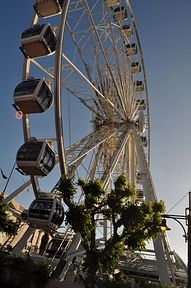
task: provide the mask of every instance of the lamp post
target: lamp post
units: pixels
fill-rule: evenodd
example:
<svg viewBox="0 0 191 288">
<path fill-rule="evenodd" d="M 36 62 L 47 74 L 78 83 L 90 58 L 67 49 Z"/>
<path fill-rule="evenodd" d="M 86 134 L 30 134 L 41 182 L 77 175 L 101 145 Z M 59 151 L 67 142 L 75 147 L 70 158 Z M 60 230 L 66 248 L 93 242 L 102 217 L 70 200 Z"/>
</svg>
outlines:
<svg viewBox="0 0 191 288">
<path fill-rule="evenodd" d="M 191 192 L 189 192 L 189 207 L 185 209 L 185 215 L 179 215 L 167 214 L 163 214 L 161 215 L 163 219 L 161 225 L 161 226 L 165 228 L 165 230 L 171 230 L 167 227 L 166 223 L 166 219 L 172 219 L 179 223 L 181 226 L 184 232 L 183 238 L 184 236 L 186 242 L 188 243 L 188 273 L 187 288 L 191 288 Z M 188 226 L 187 233 L 185 228 L 183 225 L 180 221 L 181 220 L 185 220 L 186 224 L 187 228 Z"/>
<path fill-rule="evenodd" d="M 186 223 L 188 227 L 188 277 L 187 288 L 191 288 L 191 192 L 189 192 L 189 208 L 186 209 Z"/>
<path fill-rule="evenodd" d="M 182 228 L 184 232 L 183 237 L 185 238 L 185 242 L 189 241 L 188 240 L 188 233 L 187 233 L 185 228 L 181 222 L 179 221 L 182 220 L 187 220 L 187 216 L 185 215 L 181 215 L 167 214 L 163 214 L 160 216 L 164 219 L 162 219 L 161 227 L 164 227 L 164 231 L 172 230 L 167 226 L 166 222 L 166 218 L 168 219 L 172 219 L 176 221 Z"/>
</svg>

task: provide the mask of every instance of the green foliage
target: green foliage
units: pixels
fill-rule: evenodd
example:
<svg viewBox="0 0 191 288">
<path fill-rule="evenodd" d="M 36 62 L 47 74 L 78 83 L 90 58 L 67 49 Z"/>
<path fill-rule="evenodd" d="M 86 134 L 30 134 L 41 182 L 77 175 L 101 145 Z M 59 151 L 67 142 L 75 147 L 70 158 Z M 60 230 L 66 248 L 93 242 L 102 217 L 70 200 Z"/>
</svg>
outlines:
<svg viewBox="0 0 191 288">
<path fill-rule="evenodd" d="M 103 272 L 113 273 L 114 269 L 116 268 L 125 249 L 124 241 L 117 242 L 117 243 L 113 245 L 112 240 L 112 238 L 106 242 L 105 250 L 104 248 L 100 253 L 100 270 Z M 106 264 L 107 262 L 107 266 Z"/>
<path fill-rule="evenodd" d="M 116 197 L 120 198 L 123 197 L 123 198 L 126 197 L 126 198 L 135 196 L 136 192 L 135 187 L 131 185 L 128 184 L 128 178 L 124 175 L 122 175 L 118 177 L 114 183 L 115 189 L 115 193 Z"/>
<path fill-rule="evenodd" d="M 120 214 L 122 209 L 127 202 L 133 197 L 135 196 L 136 191 L 134 186 L 130 186 L 128 183 L 128 179 L 126 176 L 122 175 L 118 177 L 114 183 L 115 188 L 111 190 L 111 192 L 108 196 L 107 200 L 107 204 L 112 211 L 112 213 L 116 216 Z"/>
<path fill-rule="evenodd" d="M 85 195 L 85 204 L 86 208 L 90 209 L 98 207 L 102 200 L 102 196 L 103 196 L 105 192 L 103 188 L 102 187 L 102 182 L 98 179 L 94 180 L 96 181 L 92 181 L 86 182 L 81 179 L 78 181 L 78 185 L 82 188 Z"/>
<path fill-rule="evenodd" d="M 153 204 L 153 211 L 157 213 L 157 212 L 164 213 L 165 211 L 165 206 L 163 201 L 158 201 L 160 202 L 155 201 Z"/>
<path fill-rule="evenodd" d="M 73 198 L 74 194 L 75 196 L 76 190 L 76 186 L 74 182 L 74 177 L 70 177 L 70 176 L 65 175 L 61 177 L 58 185 L 57 189 L 61 192 L 64 199 L 67 198 Z"/>
<path fill-rule="evenodd" d="M 90 241 L 91 233 L 95 228 L 95 223 L 92 222 L 91 213 L 92 212 L 88 209 L 86 209 L 85 205 L 73 205 L 66 213 L 66 222 L 70 224 L 75 232 L 80 232 L 83 239 L 83 240 L 88 241 Z"/>
<path fill-rule="evenodd" d="M 147 241 L 152 238 L 156 237 L 158 232 L 160 232 L 161 214 L 164 210 L 164 204 L 162 201 L 158 203 L 156 202 L 152 203 L 150 202 L 136 203 L 132 203 L 124 206 L 121 210 L 121 217 L 119 221 L 124 227 L 123 233 L 126 235 L 125 243 L 130 249 L 135 250 L 140 250 L 144 249 Z"/>
<path fill-rule="evenodd" d="M 103 195 L 104 195 L 105 192 L 103 188 L 102 187 L 102 183 L 99 179 L 95 179 L 97 180 L 87 182 L 81 179 L 79 179 L 78 184 L 83 190 L 86 195 L 90 195 L 91 194 L 95 196 L 95 197 L 99 197 Z"/>
<path fill-rule="evenodd" d="M 121 256 L 124 252 L 124 249 L 135 250 L 140 250 L 145 249 L 146 242 L 152 238 L 156 237 L 158 232 L 160 231 L 161 215 L 164 211 L 165 207 L 162 201 L 153 203 L 149 202 L 139 203 L 141 202 L 132 201 L 136 193 L 136 188 L 128 184 L 128 178 L 124 175 L 120 175 L 114 183 L 114 187 L 108 196 L 102 187 L 101 181 L 97 179 L 89 182 L 79 179 L 77 184 L 81 187 L 84 193 L 84 204 L 76 204 L 74 200 L 74 196 L 77 191 L 77 187 L 72 178 L 66 177 L 61 180 L 61 189 L 65 201 L 66 195 L 70 197 L 70 203 L 65 203 L 68 205 L 69 209 L 66 215 L 66 222 L 71 225 L 75 232 L 80 232 L 83 245 L 86 251 L 86 256 L 84 266 L 87 272 L 87 283 L 91 283 L 88 287 L 94 287 L 96 272 L 99 270 L 110 273 L 114 270 L 119 262 Z M 102 215 L 103 220 L 109 220 L 112 222 L 113 230 L 113 236 L 105 242 L 105 248 L 99 251 L 96 245 L 96 228 L 97 214 Z"/>
<path fill-rule="evenodd" d="M 107 220 L 111 221 L 112 219 L 112 212 L 110 208 L 104 208 L 103 206 L 102 210 L 103 216 L 105 220 Z"/>
<path fill-rule="evenodd" d="M 16 235 L 17 233 L 18 228 L 18 224 L 14 222 L 10 219 L 9 220 L 8 211 L 8 206 L 4 203 L 1 200 L 0 202 L 0 231 L 5 233 L 10 236 L 12 235 Z"/>
</svg>

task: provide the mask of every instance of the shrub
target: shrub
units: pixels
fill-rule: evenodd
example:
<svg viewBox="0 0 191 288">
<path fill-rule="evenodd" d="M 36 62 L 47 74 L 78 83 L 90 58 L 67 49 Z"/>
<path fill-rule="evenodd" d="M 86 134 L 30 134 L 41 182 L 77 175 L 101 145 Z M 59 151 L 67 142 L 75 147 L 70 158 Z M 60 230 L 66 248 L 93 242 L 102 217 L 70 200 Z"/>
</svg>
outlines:
<svg viewBox="0 0 191 288">
<path fill-rule="evenodd" d="M 26 257 L 20 257 L 10 256 L 6 254 L 1 253 L 0 258 L 0 264 L 1 268 L 0 273 L 0 278 L 1 288 L 39 288 L 39 284 L 41 288 L 45 287 L 49 279 L 49 268 L 46 262 L 35 263 L 32 258 L 28 256 Z"/>
</svg>

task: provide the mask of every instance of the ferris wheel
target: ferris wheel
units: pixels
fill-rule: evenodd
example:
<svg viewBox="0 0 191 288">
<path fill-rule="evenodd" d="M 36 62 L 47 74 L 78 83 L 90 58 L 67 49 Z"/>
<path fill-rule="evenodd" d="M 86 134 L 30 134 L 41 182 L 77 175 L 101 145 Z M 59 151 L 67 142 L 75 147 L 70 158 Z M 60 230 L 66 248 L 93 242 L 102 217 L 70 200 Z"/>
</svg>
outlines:
<svg viewBox="0 0 191 288">
<path fill-rule="evenodd" d="M 28 220 L 32 227 L 26 235 L 27 239 L 36 226 L 44 229 L 57 229 L 63 221 L 64 212 L 56 184 L 60 177 L 64 175 L 75 175 L 91 180 L 98 178 L 103 182 L 103 186 L 109 193 L 114 179 L 119 175 L 124 174 L 128 176 L 129 182 L 137 187 L 137 198 L 140 202 L 145 199 L 153 201 L 157 199 L 149 170 L 150 152 L 150 127 L 148 94 L 144 62 L 134 16 L 129 0 L 65 0 L 35 0 L 33 23 L 22 32 L 20 49 L 24 55 L 23 75 L 21 81 L 14 90 L 14 105 L 17 111 L 22 114 L 23 130 L 23 144 L 19 149 L 16 156 L 16 163 L 20 172 L 31 177 L 28 181 L 6 198 L 8 203 L 31 185 L 34 192 L 35 198 L 28 211 Z M 155 250 L 159 263 L 162 279 L 169 280 L 162 241 L 160 237 L 155 243 Z M 49 193 L 45 192 L 44 186 L 51 177 L 55 180 L 55 174 L 57 179 Z M 106 238 L 108 233 L 106 224 L 102 231 Z M 79 244 L 79 236 L 75 242 Z"/>
</svg>

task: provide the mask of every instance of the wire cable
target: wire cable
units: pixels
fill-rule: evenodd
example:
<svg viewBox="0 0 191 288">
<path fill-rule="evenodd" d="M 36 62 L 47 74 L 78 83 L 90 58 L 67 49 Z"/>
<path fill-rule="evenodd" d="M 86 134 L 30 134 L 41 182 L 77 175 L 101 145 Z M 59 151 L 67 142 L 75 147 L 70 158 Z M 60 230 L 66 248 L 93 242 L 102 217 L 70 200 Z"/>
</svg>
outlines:
<svg viewBox="0 0 191 288">
<path fill-rule="evenodd" d="M 187 191 L 186 194 L 174 205 L 171 209 L 167 211 L 167 214 L 173 210 L 187 195 L 188 193 Z"/>
<path fill-rule="evenodd" d="M 16 161 L 15 161 L 12 168 L 7 180 L 7 181 L 4 187 L 4 188 L 2 193 L 3 197 L 6 191 L 6 189 L 8 185 L 12 175 L 15 167 L 16 165 Z"/>
</svg>

